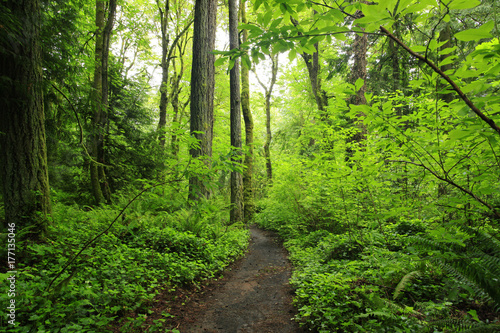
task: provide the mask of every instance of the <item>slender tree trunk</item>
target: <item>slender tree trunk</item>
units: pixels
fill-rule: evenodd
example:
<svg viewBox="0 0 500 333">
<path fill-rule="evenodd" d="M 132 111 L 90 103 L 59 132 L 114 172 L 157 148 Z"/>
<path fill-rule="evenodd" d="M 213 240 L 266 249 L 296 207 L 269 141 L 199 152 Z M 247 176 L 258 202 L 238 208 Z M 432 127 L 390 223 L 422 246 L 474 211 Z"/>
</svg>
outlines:
<svg viewBox="0 0 500 333">
<path fill-rule="evenodd" d="M 190 153 L 193 158 L 197 158 L 201 156 L 212 157 L 213 119 L 213 101 L 215 80 L 214 55 L 212 52 L 215 47 L 217 0 L 196 0 L 194 14 L 193 53 L 191 79 L 190 130 L 192 134 L 199 142 L 199 146 L 190 149 Z M 210 197 L 210 191 L 199 177 L 195 176 L 190 178 L 190 185 L 189 198 L 192 200 L 198 200 L 201 196 Z M 206 164 L 210 163 L 207 159 Z"/>
<path fill-rule="evenodd" d="M 186 49 L 188 43 L 188 37 L 180 39 L 177 47 L 179 54 L 179 62 L 180 60 L 179 71 L 177 68 L 175 59 L 173 59 L 173 64 L 174 72 L 173 79 L 171 87 L 171 95 L 170 99 L 173 110 L 172 124 L 179 124 L 180 116 L 180 112 L 182 112 L 180 105 L 179 96 L 182 90 L 180 83 L 184 74 L 185 67 L 184 66 L 184 57 Z M 175 127 L 172 132 L 171 141 L 171 148 L 173 156 L 177 156 L 179 151 L 179 147 L 177 135 L 177 130 Z"/>
<path fill-rule="evenodd" d="M 160 18 L 162 41 L 162 58 L 161 62 L 162 74 L 162 81 L 160 87 L 159 124 L 158 122 L 159 143 L 163 147 L 165 146 L 166 138 L 167 108 L 169 101 L 174 108 L 174 120 L 176 120 L 178 113 L 178 102 L 179 84 L 177 76 L 175 72 L 172 81 L 172 92 L 168 95 L 169 77 L 169 70 L 171 62 L 174 59 L 175 51 L 178 47 L 181 58 L 184 54 L 184 50 L 178 46 L 179 41 L 187 32 L 193 21 L 191 19 L 182 30 L 180 30 L 181 14 L 178 10 L 176 13 L 177 18 L 176 35 L 170 45 L 170 36 L 168 32 L 168 25 L 170 13 L 170 0 L 166 0 L 163 11 L 159 0 L 157 0 L 157 4 L 160 14 Z M 172 141 L 171 146 L 174 156 L 178 152 L 174 149 L 176 143 Z M 172 1 L 174 6 L 180 6 L 176 1 Z M 173 140 L 175 134 L 171 134 Z M 172 98 L 177 99 L 172 101 Z"/>
<path fill-rule="evenodd" d="M 230 112 L 231 134 L 231 148 L 234 149 L 232 160 L 234 162 L 241 163 L 242 152 L 241 127 L 241 112 L 240 83 L 239 60 L 235 59 L 235 63 L 233 67 L 230 71 Z M 230 219 L 232 223 L 244 220 L 243 201 L 243 183 L 242 174 L 236 171 L 231 171 L 231 206 Z M 230 48 L 231 50 L 239 48 L 238 23 L 238 5 L 237 0 L 229 0 L 229 28 Z"/>
<path fill-rule="evenodd" d="M 48 222 L 47 215 L 51 214 L 51 207 L 48 176 L 43 102 L 41 53 L 39 40 L 40 22 L 40 5 L 38 0 L 5 0 L 3 6 L 10 10 L 12 21 L 4 23 L 1 34 L 7 31 L 12 38 L 8 40 L 1 38 L 0 53 L 0 172 L 7 227 L 15 224 L 16 232 L 30 226 L 29 238 L 40 238 L 45 233 Z"/>
<path fill-rule="evenodd" d="M 255 72 L 255 74 L 258 81 L 261 86 L 264 90 L 265 94 L 265 100 L 266 122 L 266 140 L 264 146 L 264 155 L 266 163 L 266 171 L 268 180 L 272 183 L 272 166 L 270 150 L 270 145 L 272 140 L 271 123 L 271 101 L 273 88 L 276 82 L 277 77 L 278 65 L 278 55 L 276 54 L 275 58 L 271 57 L 272 68 L 271 71 L 271 78 L 270 83 L 268 88 L 260 79 Z"/>
<path fill-rule="evenodd" d="M 355 39 L 352 47 L 352 51 L 354 55 L 354 62 L 349 79 L 348 82 L 354 85 L 358 79 L 362 79 L 366 81 L 367 75 L 367 62 L 366 58 L 368 39 L 366 34 L 359 33 L 355 35 Z M 346 151 L 346 160 L 349 160 L 353 153 L 350 143 L 355 142 L 360 143 L 366 138 L 366 127 L 363 122 L 364 114 L 361 112 L 356 115 L 355 124 L 358 130 L 354 135 L 347 139 L 348 145 Z M 366 104 L 365 91 L 366 93 L 366 82 L 365 82 L 356 93 L 349 100 L 349 104 L 358 105 Z M 358 10 L 355 15 L 357 18 L 365 16 Z"/>
<path fill-rule="evenodd" d="M 440 50 L 444 50 L 444 49 L 452 47 L 451 44 L 451 29 L 448 23 L 443 30 L 441 30 L 439 37 L 439 42 L 446 42 L 440 48 Z M 448 194 L 447 183 L 443 182 L 438 182 L 438 196 L 440 197 Z M 454 98 L 454 93 L 448 93 L 446 94 L 438 94 L 439 98 L 446 103 L 452 102 Z M 444 72 L 453 69 L 453 64 L 451 63 L 441 66 L 440 69 Z M 441 90 L 445 89 L 448 85 L 444 83 L 438 83 L 438 89 Z M 452 55 L 450 52 L 449 54 L 441 55 L 439 60 L 443 61 Z"/>
<path fill-rule="evenodd" d="M 168 21 L 170 9 L 170 1 L 166 0 L 165 7 L 162 11 L 159 0 L 157 3 L 160 14 L 160 19 L 162 42 L 162 58 L 161 62 L 162 74 L 162 79 L 160 87 L 159 121 L 158 125 L 159 139 L 159 143 L 163 148 L 165 145 L 165 135 L 167 118 L 168 90 L 167 92 L 169 73 L 169 69 L 170 59 L 168 58 L 170 38 L 167 30 L 168 26 Z"/>
<path fill-rule="evenodd" d="M 94 111 L 92 119 L 91 137 L 90 141 L 91 145 L 90 153 L 93 160 L 90 163 L 90 175 L 93 194 L 96 204 L 98 205 L 105 201 L 110 201 L 110 191 L 104 166 L 106 162 L 105 155 L 105 136 L 108 119 L 108 66 L 110 38 L 114 22 L 114 18 L 116 11 L 116 0 L 110 0 L 107 20 L 105 17 L 105 0 L 96 0 L 96 26 L 95 63 L 93 89 L 93 107 Z"/>
<path fill-rule="evenodd" d="M 180 80 L 182 79 L 183 71 L 183 66 L 181 61 L 181 66 L 180 73 L 177 73 L 176 63 L 174 59 L 173 64 L 173 68 L 174 68 L 172 85 L 171 98 L 170 98 L 173 111 L 172 124 L 173 125 L 178 123 L 179 109 Z M 173 128 L 172 132 L 171 141 L 171 147 L 172 155 L 177 157 L 179 149 L 177 135 L 177 129 Z M 182 54 L 181 57 L 182 60 Z"/>
<path fill-rule="evenodd" d="M 273 175 L 272 170 L 272 166 L 270 150 L 270 146 L 272 138 L 271 125 L 271 105 L 270 101 L 271 97 L 271 94 L 266 93 L 265 107 L 266 113 L 266 140 L 264 146 L 264 155 L 266 163 L 266 171 L 269 182 L 272 182 Z"/>
<path fill-rule="evenodd" d="M 99 160 L 99 148 L 103 133 L 101 133 L 100 124 L 101 126 L 102 106 L 102 67 L 103 45 L 103 31 L 105 23 L 105 2 L 102 0 L 96 0 L 96 29 L 95 56 L 94 60 L 95 64 L 94 72 L 93 93 L 93 110 L 94 110 L 91 123 L 91 135 L 90 142 L 91 146 L 89 151 L 93 160 L 90 163 L 90 177 L 94 198 L 97 205 L 105 201 L 103 193 L 101 189 L 99 175 L 99 169 L 98 164 L 94 162 Z"/>
<path fill-rule="evenodd" d="M 301 55 L 305 63 L 308 70 L 309 78 L 312 90 L 312 92 L 321 115 L 321 119 L 326 119 L 326 108 L 328 105 L 328 100 L 325 91 L 321 87 L 321 81 L 319 77 L 320 70 L 319 55 L 319 45 L 317 42 L 315 45 L 316 51 L 311 55 L 306 53 L 302 53 Z"/>
<path fill-rule="evenodd" d="M 249 69 L 242 65 L 241 72 L 241 104 L 245 127 L 245 144 L 247 147 L 247 153 L 244 161 L 246 168 L 243 177 L 243 186 L 244 190 L 243 194 L 244 206 L 244 212 L 245 222 L 250 222 L 253 218 L 255 209 L 254 200 L 253 177 L 254 144 L 253 133 L 254 126 L 253 119 L 250 107 L 250 96 L 249 73 Z M 241 20 L 243 24 L 247 24 L 246 9 L 246 0 L 240 0 L 240 10 Z M 246 42 L 248 35 L 248 31 L 243 28 L 242 35 L 242 43 Z"/>
<path fill-rule="evenodd" d="M 325 120 L 327 116 L 326 113 L 326 108 L 328 105 L 328 99 L 326 93 L 321 86 L 321 81 L 319 77 L 320 70 L 319 55 L 319 45 L 317 42 L 314 46 L 316 50 L 312 55 L 307 53 L 301 53 L 301 57 L 302 57 L 305 63 L 307 68 L 312 91 L 314 97 L 322 120 Z M 292 18 L 292 22 L 296 27 L 300 23 Z M 318 12 L 314 11 L 315 15 Z"/>
<path fill-rule="evenodd" d="M 108 157 L 106 154 L 105 143 L 109 135 L 109 82 L 108 78 L 109 66 L 109 57 L 110 41 L 115 19 L 117 4 L 117 0 L 110 0 L 109 5 L 107 21 L 103 31 L 103 45 L 102 68 L 102 104 L 103 108 L 102 111 L 101 124 L 103 136 L 98 152 L 101 163 L 108 163 Z M 111 202 L 111 191 L 104 166 L 100 164 L 99 169 L 99 176 L 101 188 L 104 196 L 107 202 Z"/>
</svg>

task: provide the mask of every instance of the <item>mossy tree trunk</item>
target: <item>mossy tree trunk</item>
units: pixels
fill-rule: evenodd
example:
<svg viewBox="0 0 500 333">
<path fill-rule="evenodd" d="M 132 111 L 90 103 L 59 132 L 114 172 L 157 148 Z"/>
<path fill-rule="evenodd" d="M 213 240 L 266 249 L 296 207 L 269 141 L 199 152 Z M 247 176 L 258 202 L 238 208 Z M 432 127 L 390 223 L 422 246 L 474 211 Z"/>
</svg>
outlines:
<svg viewBox="0 0 500 333">
<path fill-rule="evenodd" d="M 361 33 L 356 33 L 354 41 L 352 45 L 352 52 L 354 61 L 348 81 L 354 85 L 360 78 L 366 82 L 367 74 L 367 61 L 366 56 L 367 52 L 368 40 L 367 34 Z M 354 120 L 354 124 L 357 128 L 356 133 L 347 139 L 346 160 L 350 159 L 354 153 L 352 143 L 361 143 L 366 137 L 366 127 L 363 121 L 365 114 L 359 111 Z M 358 105 L 363 105 L 367 103 L 365 96 L 366 88 L 366 83 L 363 84 L 349 99 L 349 104 Z M 356 18 L 365 17 L 361 11 L 358 11 L 354 14 Z"/>
<path fill-rule="evenodd" d="M 116 11 L 116 0 L 109 0 L 108 15 L 106 19 L 106 4 L 104 0 L 96 0 L 96 27 L 95 62 L 93 88 L 93 112 L 90 142 L 90 152 L 92 159 L 90 162 L 90 174 L 91 182 L 95 203 L 98 205 L 106 201 L 109 202 L 111 198 L 111 193 L 106 174 L 105 166 L 107 162 L 105 154 L 105 140 L 107 129 L 108 121 L 108 67 L 110 39 L 114 23 L 114 19 Z"/>
<path fill-rule="evenodd" d="M 179 31 L 180 27 L 176 26 L 176 34 L 177 36 L 172 45 L 173 53 L 171 56 L 172 60 L 173 72 L 171 83 L 171 90 L 169 98 L 173 110 L 172 123 L 174 125 L 180 123 L 184 114 L 184 111 L 189 102 L 189 97 L 182 105 L 179 97 L 183 88 L 181 84 L 185 69 L 185 64 L 184 59 L 189 39 L 190 39 L 187 32 L 193 22 L 192 18 L 186 25 L 182 31 Z M 179 151 L 179 145 L 177 133 L 178 128 L 174 126 L 172 130 L 171 139 L 171 150 L 173 156 L 177 156 Z M 179 4 L 176 12 L 177 18 L 177 22 L 180 22 L 182 13 L 182 8 Z"/>
<path fill-rule="evenodd" d="M 243 177 L 243 186 L 244 190 L 243 194 L 245 223 L 251 221 L 253 217 L 255 209 L 254 200 L 253 177 L 254 144 L 253 133 L 254 125 L 250 105 L 249 69 L 242 65 L 241 72 L 241 105 L 245 128 L 245 144 L 247 148 L 247 153 L 245 157 L 244 163 L 246 167 Z M 244 24 L 248 23 L 246 15 L 246 0 L 240 0 L 240 14 L 242 23 Z M 242 34 L 242 43 L 246 42 L 248 35 L 247 30 L 243 29 Z"/>
<path fill-rule="evenodd" d="M 160 24 L 162 43 L 161 42 L 162 52 L 161 64 L 162 72 L 162 79 L 160 87 L 159 121 L 158 128 L 159 135 L 158 137 L 160 145 L 163 147 L 165 146 L 165 136 L 167 117 L 168 91 L 167 91 L 169 75 L 169 66 L 170 62 L 169 53 L 170 36 L 168 32 L 168 24 L 170 13 L 170 1 L 166 0 L 163 8 L 162 4 L 157 0 L 157 4 L 160 15 Z"/>
<path fill-rule="evenodd" d="M 51 206 L 48 176 L 42 85 L 42 69 L 39 37 L 40 25 L 40 5 L 38 0 L 9 0 L 2 3 L 9 10 L 12 20 L 4 23 L 1 34 L 7 33 L 10 37 L 8 41 L 5 34 L 0 37 L 0 171 L 4 202 L 6 223 L 15 223 L 16 231 L 28 228 L 32 228 L 26 236 L 39 239 L 45 232 L 48 222 L 47 216 L 51 213 Z"/>
<path fill-rule="evenodd" d="M 217 0 L 196 0 L 194 12 L 193 51 L 192 56 L 190 121 L 190 127 L 191 135 L 200 141 L 198 146 L 190 148 L 190 155 L 195 158 L 202 156 L 208 157 L 206 163 L 209 163 L 209 159 L 212 155 L 213 123 L 214 119 L 213 110 L 213 102 L 215 79 L 214 55 L 212 52 L 215 47 L 217 4 Z M 190 200 L 197 200 L 201 197 L 210 197 L 210 191 L 204 183 L 202 178 L 197 176 L 190 177 L 189 196 Z"/>
<path fill-rule="evenodd" d="M 231 132 L 230 136 L 231 146 L 233 153 L 232 161 L 240 163 L 242 155 L 241 124 L 241 107 L 240 84 L 239 59 L 234 59 L 234 65 L 230 72 L 230 122 Z M 242 174 L 237 171 L 231 171 L 231 204 L 230 221 L 233 223 L 244 220 L 243 199 L 243 183 Z M 229 28 L 230 48 L 231 50 L 239 48 L 238 23 L 238 7 L 237 0 L 229 0 Z"/>
<path fill-rule="evenodd" d="M 270 57 L 272 66 L 271 67 L 271 78 L 268 87 L 258 77 L 256 72 L 254 72 L 259 83 L 264 90 L 265 94 L 265 101 L 266 123 L 266 140 L 264 146 L 264 155 L 266 163 L 266 170 L 268 181 L 272 182 L 273 175 L 271 158 L 270 147 L 272 139 L 271 122 L 271 108 L 272 104 L 271 101 L 273 89 L 277 79 L 278 66 L 279 62 L 278 57 L 278 53 L 274 57 Z"/>
</svg>

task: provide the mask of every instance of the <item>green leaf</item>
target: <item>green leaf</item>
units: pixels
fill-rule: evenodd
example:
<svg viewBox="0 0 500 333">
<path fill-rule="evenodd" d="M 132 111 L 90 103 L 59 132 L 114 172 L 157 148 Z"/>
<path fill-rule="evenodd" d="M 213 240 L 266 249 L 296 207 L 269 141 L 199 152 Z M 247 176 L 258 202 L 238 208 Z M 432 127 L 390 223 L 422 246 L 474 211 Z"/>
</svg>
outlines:
<svg viewBox="0 0 500 333">
<path fill-rule="evenodd" d="M 412 13 L 417 12 L 419 12 L 426 8 L 426 7 L 434 5 L 431 1 L 425 0 L 427 1 L 419 1 L 415 4 L 408 7 L 402 11 L 402 16 Z"/>
<path fill-rule="evenodd" d="M 262 4 L 263 0 L 256 0 L 254 4 L 254 8 L 253 6 L 254 12 L 257 11 L 261 4 Z"/>
<path fill-rule="evenodd" d="M 452 56 L 448 57 L 441 62 L 440 61 L 439 66 L 444 66 L 448 64 L 454 63 L 457 57 L 455 56 Z"/>
<path fill-rule="evenodd" d="M 458 40 L 465 41 L 469 41 L 478 40 L 484 38 L 488 38 L 493 37 L 490 33 L 494 26 L 494 22 L 493 21 L 489 21 L 480 27 L 476 29 L 470 29 L 456 33 L 455 36 Z"/>
<path fill-rule="evenodd" d="M 449 6 L 450 9 L 467 9 L 475 7 L 481 4 L 481 1 L 477 0 L 453 0 L 455 1 L 451 1 L 448 6 Z"/>
<path fill-rule="evenodd" d="M 269 26 L 268 25 L 273 16 L 273 12 L 271 11 L 267 11 L 262 20 L 262 24 L 265 26 Z"/>
<path fill-rule="evenodd" d="M 450 48 L 446 48 L 444 49 L 439 51 L 439 54 L 442 55 L 446 55 L 450 53 L 455 51 L 458 48 L 455 46 Z"/>
<path fill-rule="evenodd" d="M 364 84 L 364 80 L 360 78 L 358 78 L 355 83 L 355 91 L 359 91 Z"/>
<path fill-rule="evenodd" d="M 274 20 L 271 24 L 270 29 L 274 29 L 275 28 L 282 22 L 283 18 L 281 17 L 279 18 Z"/>
<path fill-rule="evenodd" d="M 414 52 L 425 52 L 427 48 L 426 46 L 418 45 L 415 46 L 413 46 L 412 49 Z"/>
<path fill-rule="evenodd" d="M 221 57 L 217 59 L 214 64 L 216 68 L 217 67 L 221 65 L 224 64 L 227 59 L 225 57 Z"/>
<path fill-rule="evenodd" d="M 248 55 L 243 55 L 242 58 L 242 65 L 246 68 L 250 70 L 252 66 L 252 64 L 250 59 Z"/>
</svg>

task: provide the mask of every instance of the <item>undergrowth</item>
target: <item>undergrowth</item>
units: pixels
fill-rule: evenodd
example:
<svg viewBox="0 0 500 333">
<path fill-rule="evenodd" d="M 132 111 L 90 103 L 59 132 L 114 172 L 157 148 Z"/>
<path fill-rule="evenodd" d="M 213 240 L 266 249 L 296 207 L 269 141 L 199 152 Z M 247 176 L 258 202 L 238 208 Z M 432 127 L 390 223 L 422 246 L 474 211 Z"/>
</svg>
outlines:
<svg viewBox="0 0 500 333">
<path fill-rule="evenodd" d="M 250 233 L 241 225 L 228 225 L 224 222 L 225 206 L 216 202 L 203 202 L 197 207 L 173 207 L 165 205 L 159 194 L 149 193 L 134 203 L 129 211 L 110 230 L 85 250 L 73 264 L 48 288 L 51 281 L 72 256 L 76 254 L 86 242 L 107 227 L 123 206 L 125 199 L 114 207 L 91 208 L 57 205 L 54 209 L 54 225 L 45 242 L 21 244 L 23 251 L 16 274 L 16 290 L 17 326 L 8 332 L 109 332 L 115 327 L 122 327 L 124 331 L 133 331 L 133 327 L 140 327 L 137 318 L 123 318 L 127 313 L 134 312 L 141 318 L 141 314 L 147 314 L 157 293 L 173 291 L 177 286 L 196 283 L 215 276 L 246 249 Z M 0 311 L 0 327 L 7 327 L 5 306 Z M 1 305 L 8 301 L 6 292 L 0 295 Z M 155 332 L 171 332 L 160 324 Z M 7 277 L 2 272 L 2 281 Z"/>
<path fill-rule="evenodd" d="M 335 232 L 312 226 L 298 214 L 291 216 L 289 209 L 285 214 L 283 221 L 277 213 L 279 205 L 274 204 L 265 208 L 257 219 L 261 226 L 278 231 L 284 239 L 294 267 L 291 283 L 295 290 L 294 303 L 298 310 L 297 321 L 314 332 L 500 332 L 500 323 L 498 313 L 499 290 L 500 248 L 498 240 L 498 230 L 485 224 L 480 228 L 458 227 L 456 222 L 443 225 L 418 220 L 384 223 L 383 234 L 377 225 L 364 222 L 361 230 L 351 231 L 347 228 Z"/>
</svg>

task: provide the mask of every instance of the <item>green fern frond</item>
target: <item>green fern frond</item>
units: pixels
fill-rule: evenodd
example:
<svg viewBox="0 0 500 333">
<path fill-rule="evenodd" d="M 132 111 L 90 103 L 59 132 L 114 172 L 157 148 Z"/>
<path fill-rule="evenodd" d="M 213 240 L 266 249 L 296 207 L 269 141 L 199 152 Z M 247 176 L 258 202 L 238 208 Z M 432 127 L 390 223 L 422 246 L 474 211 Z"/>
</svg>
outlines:
<svg viewBox="0 0 500 333">
<path fill-rule="evenodd" d="M 474 327 L 475 323 L 468 319 L 447 319 L 443 320 L 434 321 L 429 323 L 428 332 L 434 332 L 436 328 L 438 329 L 445 330 L 453 332 L 462 332 L 470 329 Z"/>
<path fill-rule="evenodd" d="M 379 310 L 375 311 L 371 311 L 366 313 L 360 314 L 355 316 L 355 318 L 364 318 L 381 317 L 395 319 L 396 317 L 396 315 L 390 312 L 383 311 Z"/>
<path fill-rule="evenodd" d="M 476 324 L 478 325 L 460 332 L 465 333 L 485 333 L 500 332 L 500 325 L 496 324 Z"/>
<path fill-rule="evenodd" d="M 453 244 L 438 242 L 418 236 L 413 236 L 409 237 L 413 242 L 415 248 L 424 251 L 434 251 L 434 255 L 428 259 L 443 269 L 455 278 L 458 282 L 471 287 L 479 295 L 483 295 L 494 302 L 497 307 L 500 307 L 500 242 L 494 237 L 485 232 L 464 226 L 460 229 L 472 237 L 468 246 L 464 248 Z M 399 295 L 399 292 L 394 295 Z"/>
<path fill-rule="evenodd" d="M 402 291 L 407 285 L 409 283 L 416 277 L 420 275 L 420 272 L 418 271 L 413 271 L 409 273 L 403 276 L 403 277 L 398 284 L 395 289 L 393 297 L 394 300 L 400 295 Z"/>
<path fill-rule="evenodd" d="M 474 229 L 470 227 L 466 226 L 461 226 L 461 230 L 469 235 L 474 237 L 473 240 L 482 251 L 486 252 L 491 255 L 495 256 L 500 259 L 500 240 L 499 240 L 485 231 Z"/>
</svg>

